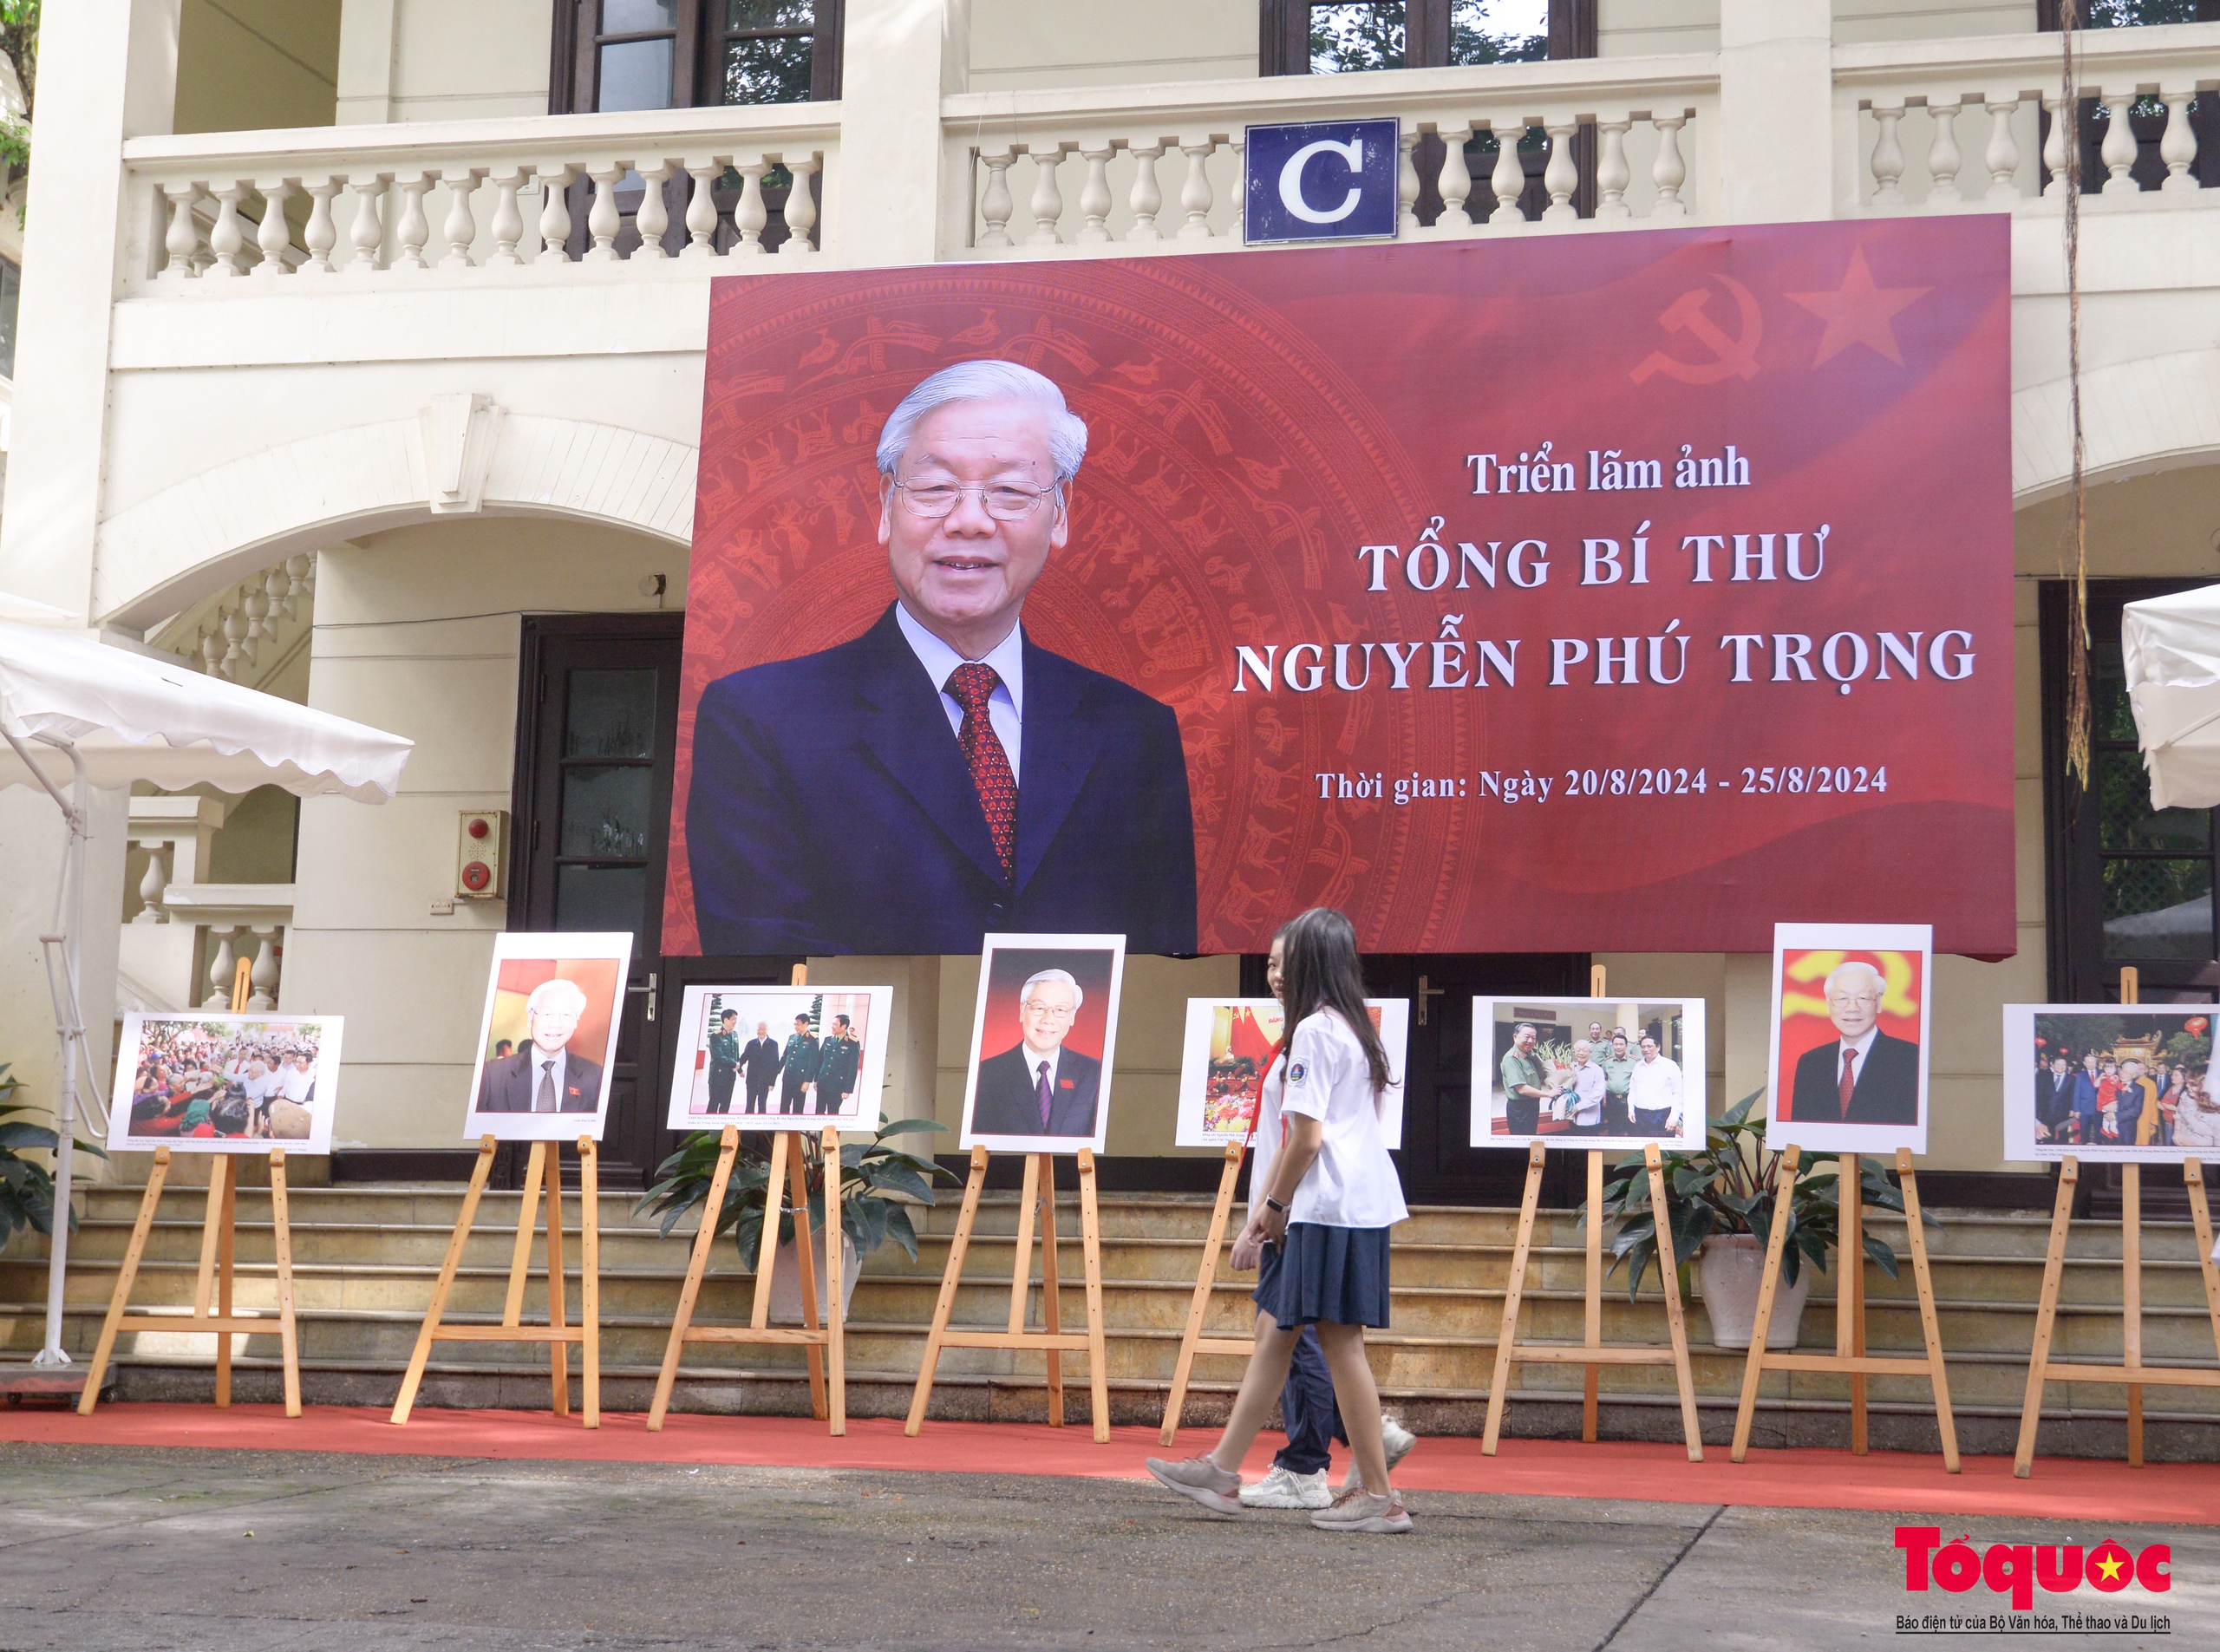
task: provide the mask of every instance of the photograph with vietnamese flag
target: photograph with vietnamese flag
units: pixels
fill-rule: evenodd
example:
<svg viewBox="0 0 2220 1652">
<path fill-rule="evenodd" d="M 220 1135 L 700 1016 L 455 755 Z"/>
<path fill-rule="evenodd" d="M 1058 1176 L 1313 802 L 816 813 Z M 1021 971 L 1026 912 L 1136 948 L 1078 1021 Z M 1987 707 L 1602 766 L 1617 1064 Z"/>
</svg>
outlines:
<svg viewBox="0 0 2220 1652">
<path fill-rule="evenodd" d="M 1927 1146 L 1931 926 L 1923 924 L 1782 924 L 1775 925 L 1766 1148 L 1795 1145 L 1808 1152 L 1892 1154 L 1903 1147 L 1923 1154 Z"/>
<path fill-rule="evenodd" d="M 1274 998 L 1231 999 L 1189 998 L 1176 1115 L 1175 1146 L 1212 1147 L 1246 1139 L 1263 1079 L 1284 1031 L 1284 1011 Z M 1408 999 L 1367 998 L 1366 1002 L 1388 1057 L 1392 1081 L 1381 1103 L 1381 1122 L 1387 1146 L 1400 1148 L 1409 1011 Z"/>
</svg>

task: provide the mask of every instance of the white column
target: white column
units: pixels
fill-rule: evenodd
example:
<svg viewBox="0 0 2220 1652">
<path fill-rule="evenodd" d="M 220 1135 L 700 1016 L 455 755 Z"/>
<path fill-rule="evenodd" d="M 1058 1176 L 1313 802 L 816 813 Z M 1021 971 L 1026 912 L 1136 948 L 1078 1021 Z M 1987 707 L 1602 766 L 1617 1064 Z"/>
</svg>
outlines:
<svg viewBox="0 0 2220 1652">
<path fill-rule="evenodd" d="M 943 201 L 967 201 L 963 174 L 952 175 L 938 120 L 941 96 L 966 88 L 970 29 L 970 0 L 849 0 L 845 16 L 842 99 L 843 128 L 822 245 L 843 265 L 930 263 L 939 256 Z"/>
<path fill-rule="evenodd" d="M 1831 218 L 1833 154 L 1832 0 L 1720 0 L 1720 133 L 1717 152 L 1721 158 L 1723 217 L 1733 223 Z"/>
</svg>

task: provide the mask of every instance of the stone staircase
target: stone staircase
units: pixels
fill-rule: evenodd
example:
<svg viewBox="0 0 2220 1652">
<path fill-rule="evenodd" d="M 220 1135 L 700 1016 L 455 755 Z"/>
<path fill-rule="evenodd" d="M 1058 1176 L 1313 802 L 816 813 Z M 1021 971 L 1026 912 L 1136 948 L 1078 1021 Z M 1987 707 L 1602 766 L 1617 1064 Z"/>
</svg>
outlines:
<svg viewBox="0 0 2220 1652">
<path fill-rule="evenodd" d="M 304 1393 L 310 1402 L 383 1405 L 394 1399 L 460 1201 L 459 1187 L 435 1185 L 298 1187 L 291 1197 Z M 1395 1235 L 1394 1329 L 1370 1338 L 1383 1396 L 1421 1432 L 1479 1433 L 1515 1228 L 1510 1211 L 1422 1208 Z M 1969 1452 L 2010 1451 L 2022 1395 L 2048 1223 L 2036 1217 L 1948 1211 L 1929 1243 L 1961 1441 Z M 1102 1198 L 1104 1290 L 1113 1420 L 1152 1423 L 1160 1419 L 1210 1210 L 1205 1199 L 1133 1194 Z M 632 1216 L 630 1193 L 601 1198 L 603 1405 L 614 1412 L 646 1409 L 689 1250 Z M 847 1350 L 852 1415 L 900 1415 L 906 1410 L 955 1217 L 952 1198 L 928 1216 L 916 1263 L 890 1246 L 866 1261 L 850 1313 Z M 2152 1363 L 2215 1364 L 2213 1334 L 2188 1225 L 2154 1223 L 2145 1229 L 2145 1357 Z M 691 1345 L 674 1403 L 696 1412 L 799 1414 L 808 1407 L 801 1349 Z M 2119 1228 L 2093 1222 L 2077 1226 L 2062 1288 L 2057 1357 L 2118 1359 L 2121 1344 Z M 82 1356 L 94 1345 L 142 1190 L 95 1186 L 72 1252 L 65 1342 Z M 539 1407 L 548 1399 L 545 1355 L 520 1345 L 443 1343 L 436 1348 L 422 1404 Z M 935 1391 L 934 1416 L 1036 1420 L 1046 1413 L 1041 1357 L 988 1350 L 946 1351 Z M 1547 1212 L 1526 1296 L 1528 1339 L 1579 1341 L 1583 1257 L 1577 1213 Z M 186 1311 L 194 1289 L 205 1193 L 166 1191 L 140 1270 L 134 1306 Z M 212 1334 L 176 1333 L 122 1338 L 115 1381 L 126 1398 L 206 1398 L 212 1390 Z M 1845 1441 L 1848 1379 L 1793 1373 L 1767 1378 L 1755 1438 L 1762 1444 Z M 449 1307 L 450 1319 L 499 1321 L 519 1196 L 486 1194 Z M 1015 1194 L 983 1198 L 954 1320 L 997 1324 L 1006 1315 L 1016 1213 Z M 2048 1391 L 2043 1450 L 2123 1455 L 2125 1390 L 2118 1385 L 2053 1385 Z M 1669 1368 L 1605 1367 L 1601 1378 L 1603 1432 L 1616 1437 L 1677 1439 L 1680 1423 Z M 2151 1456 L 2220 1456 L 2220 1390 L 2146 1389 Z M 21 1235 L 0 1257 L 0 1349 L 20 1358 L 39 1343 L 45 1277 L 42 1248 Z M 1516 1370 L 1506 1429 L 1515 1434 L 1570 1434 L 1579 1429 L 1580 1369 L 1530 1364 Z M 1714 1347 L 1700 1300 L 1688 1316 L 1694 1376 L 1707 1440 L 1729 1437 L 1744 1357 Z M 237 1303 L 247 1312 L 275 1313 L 275 1282 L 267 1189 L 240 1189 Z M 1932 1450 L 1936 1435 L 1924 1381 L 1875 1377 L 1870 1384 L 1874 1446 Z M 1908 1268 L 1902 1281 L 1869 1276 L 1869 1349 L 1918 1351 L 1920 1327 Z M 703 1323 L 746 1318 L 753 1282 L 729 1243 L 718 1246 L 696 1315 Z M 1654 1278 L 1637 1303 L 1606 1281 L 1604 1340 L 1663 1342 L 1666 1326 Z M 238 1337 L 236 1392 L 243 1401 L 277 1397 L 275 1334 Z M 1237 1361 L 1204 1358 L 1187 1406 L 1190 1425 L 1218 1421 L 1238 1379 Z M 1085 1322 L 1074 1198 L 1059 1203 L 1063 1322 Z M 1239 1335 L 1249 1327 L 1250 1277 L 1220 1278 L 1210 1314 L 1213 1333 Z M 1832 1281 L 1819 1278 L 1803 1325 L 1805 1347 L 1832 1346 Z M 1083 1355 L 1066 1358 L 1068 1416 L 1087 1416 Z M 578 1303 L 576 1242 L 566 1245 L 571 1314 Z M 1873 1221 L 1872 1230 L 1903 1250 L 1901 1222 Z M 545 1316 L 545 1283 L 533 1282 L 526 1317 Z"/>
</svg>

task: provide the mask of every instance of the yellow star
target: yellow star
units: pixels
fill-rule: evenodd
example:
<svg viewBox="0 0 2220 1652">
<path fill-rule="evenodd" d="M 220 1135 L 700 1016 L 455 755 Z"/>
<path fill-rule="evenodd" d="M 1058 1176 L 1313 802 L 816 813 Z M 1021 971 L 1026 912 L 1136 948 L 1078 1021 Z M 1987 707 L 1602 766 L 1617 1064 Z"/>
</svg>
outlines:
<svg viewBox="0 0 2220 1652">
<path fill-rule="evenodd" d="M 2109 1556 L 2095 1563 L 2095 1569 L 2104 1574 L 2106 1581 L 2110 1582 L 2117 1580 L 2125 1563 L 2118 1557 Z"/>
<path fill-rule="evenodd" d="M 1820 366 L 1854 343 L 1864 343 L 1896 365 L 1903 362 L 1890 323 L 1894 316 L 1931 290 L 1926 287 L 1894 289 L 1876 287 L 1861 247 L 1854 251 L 1840 290 L 1831 292 L 1788 293 L 1786 297 L 1827 323 L 1812 365 Z"/>
</svg>

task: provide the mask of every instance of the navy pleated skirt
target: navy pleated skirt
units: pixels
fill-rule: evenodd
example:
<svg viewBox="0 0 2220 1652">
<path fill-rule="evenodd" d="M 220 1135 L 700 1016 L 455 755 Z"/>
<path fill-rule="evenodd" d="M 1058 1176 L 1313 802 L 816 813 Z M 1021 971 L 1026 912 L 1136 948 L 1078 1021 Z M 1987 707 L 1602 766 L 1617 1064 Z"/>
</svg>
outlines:
<svg viewBox="0 0 2220 1652">
<path fill-rule="evenodd" d="M 1289 1227 L 1283 1244 L 1265 1247 L 1253 1300 L 1284 1329 L 1320 1322 L 1384 1329 L 1389 1325 L 1390 1301 L 1389 1230 L 1344 1228 L 1305 1223 Z"/>
</svg>

